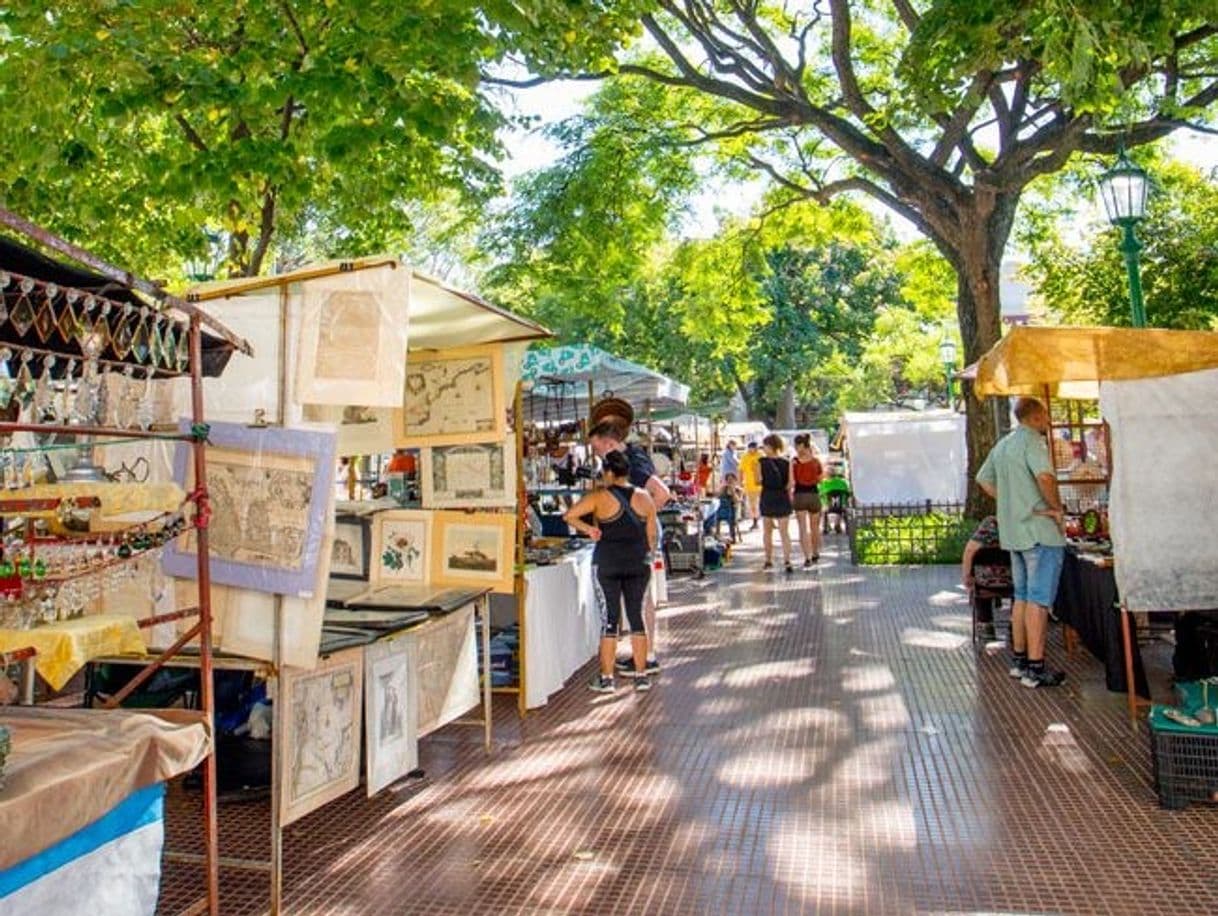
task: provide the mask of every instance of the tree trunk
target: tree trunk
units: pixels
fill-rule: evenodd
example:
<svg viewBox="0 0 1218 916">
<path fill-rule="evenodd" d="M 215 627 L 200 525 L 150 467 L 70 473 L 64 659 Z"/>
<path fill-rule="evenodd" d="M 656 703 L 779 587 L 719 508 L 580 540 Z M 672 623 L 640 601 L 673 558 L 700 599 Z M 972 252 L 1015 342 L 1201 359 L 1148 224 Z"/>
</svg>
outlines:
<svg viewBox="0 0 1218 916">
<path fill-rule="evenodd" d="M 971 246 L 960 252 L 961 262 L 958 271 L 958 314 L 966 366 L 974 363 L 1001 338 L 1001 325 L 999 291 L 1000 257 L 994 257 L 984 246 Z M 992 405 L 973 396 L 971 383 L 964 399 L 967 421 L 968 473 L 967 512 L 971 518 L 979 518 L 992 512 L 992 502 L 976 485 L 976 473 L 1000 435 Z"/>
<path fill-rule="evenodd" d="M 780 429 L 796 429 L 795 408 L 795 396 L 794 385 L 793 381 L 788 381 L 783 388 L 778 408 L 776 420 L 776 427 Z"/>
</svg>

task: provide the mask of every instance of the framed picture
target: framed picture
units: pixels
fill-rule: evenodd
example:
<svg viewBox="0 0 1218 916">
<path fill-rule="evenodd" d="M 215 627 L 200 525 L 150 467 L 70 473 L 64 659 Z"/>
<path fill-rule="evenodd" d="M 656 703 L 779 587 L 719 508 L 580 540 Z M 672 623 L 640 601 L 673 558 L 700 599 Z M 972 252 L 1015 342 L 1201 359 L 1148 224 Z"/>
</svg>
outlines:
<svg viewBox="0 0 1218 916">
<path fill-rule="evenodd" d="M 513 588 L 516 523 L 516 515 L 507 513 L 482 513 L 436 512 L 435 517 L 432 580 L 435 585 L 483 587 L 502 593 L 511 593 Z"/>
<path fill-rule="evenodd" d="M 352 515 L 339 515 L 336 520 L 334 538 L 330 562 L 330 578 L 369 580 L 370 538 L 370 518 Z"/>
<path fill-rule="evenodd" d="M 363 647 L 338 652 L 323 660 L 312 670 L 285 668 L 281 677 L 283 733 L 285 756 L 284 776 L 281 787 L 280 823 L 287 825 L 356 787 L 359 779 L 363 701 Z"/>
<path fill-rule="evenodd" d="M 212 581 L 221 584 L 291 595 L 312 593 L 334 497 L 335 433 L 323 431 L 251 427 L 229 423 L 213 423 L 210 428 L 206 455 L 211 513 L 209 536 Z M 165 549 L 164 568 L 169 575 L 196 578 L 196 534 L 192 528 Z M 174 460 L 175 480 L 189 492 L 195 487 L 188 443 L 179 443 Z M 189 432 L 190 422 L 182 419 L 179 430 Z"/>
<path fill-rule="evenodd" d="M 389 408 L 398 407 L 405 377 L 411 272 L 394 264 L 379 268 L 344 272 L 304 281 L 299 285 L 301 308 L 298 358 L 296 362 L 296 398 L 301 404 L 360 405 Z"/>
<path fill-rule="evenodd" d="M 457 444 L 503 439 L 506 425 L 501 346 L 484 346 L 423 353 L 411 353 L 407 361 L 402 411 L 396 418 L 395 442 L 396 446 Z"/>
<path fill-rule="evenodd" d="M 367 795 L 370 797 L 418 766 L 417 724 L 418 720 L 418 690 L 411 661 L 410 641 L 390 638 L 369 645 L 364 649 L 366 743 L 365 748 Z"/>
<path fill-rule="evenodd" d="M 421 449 L 421 495 L 423 507 L 428 508 L 513 507 L 517 500 L 517 481 L 514 440 L 506 442 L 437 446 Z"/>
<path fill-rule="evenodd" d="M 418 510 L 388 510 L 372 516 L 371 582 L 375 585 L 386 585 L 406 583 L 424 583 L 430 578 L 431 566 L 432 513 Z"/>
</svg>

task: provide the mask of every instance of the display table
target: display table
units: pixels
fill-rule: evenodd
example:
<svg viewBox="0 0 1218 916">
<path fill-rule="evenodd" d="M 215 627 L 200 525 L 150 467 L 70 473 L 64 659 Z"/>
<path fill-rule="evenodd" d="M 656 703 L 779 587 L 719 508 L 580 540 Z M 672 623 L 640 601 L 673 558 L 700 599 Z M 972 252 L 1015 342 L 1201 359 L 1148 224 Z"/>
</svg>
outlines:
<svg viewBox="0 0 1218 916">
<path fill-rule="evenodd" d="M 601 626 L 595 598 L 592 565 L 593 546 L 589 545 L 571 553 L 552 565 L 532 567 L 526 570 L 526 605 L 524 639 L 526 708 L 545 706 L 549 697 L 558 691 L 572 674 L 596 655 L 599 643 Z"/>
<path fill-rule="evenodd" d="M 153 912 L 156 904 L 161 854 L 160 805 L 163 781 L 192 769 L 208 754 L 211 738 L 200 714 L 181 710 L 146 712 L 6 707 L 0 717 L 12 734 L 12 749 L 7 761 L 4 790 L 0 791 L 0 821 L 5 839 L 0 845 L 0 911 L 38 913 Z"/>
<path fill-rule="evenodd" d="M 76 672 L 91 660 L 104 656 L 130 653 L 143 654 L 146 649 L 144 639 L 134 617 L 119 614 L 89 616 L 26 629 L 0 629 L 0 654 L 32 647 L 36 650 L 35 669 L 55 691 L 61 690 Z"/>
<path fill-rule="evenodd" d="M 1104 664 L 1107 688 L 1112 691 L 1127 691 L 1127 682 L 1121 625 L 1121 618 L 1114 572 L 1111 565 L 1103 565 L 1090 555 L 1081 553 L 1073 548 L 1067 547 L 1054 611 L 1062 621 L 1076 631 L 1091 653 Z M 1150 697 L 1140 654 L 1135 644 L 1132 650 L 1135 685 L 1139 696 Z"/>
</svg>

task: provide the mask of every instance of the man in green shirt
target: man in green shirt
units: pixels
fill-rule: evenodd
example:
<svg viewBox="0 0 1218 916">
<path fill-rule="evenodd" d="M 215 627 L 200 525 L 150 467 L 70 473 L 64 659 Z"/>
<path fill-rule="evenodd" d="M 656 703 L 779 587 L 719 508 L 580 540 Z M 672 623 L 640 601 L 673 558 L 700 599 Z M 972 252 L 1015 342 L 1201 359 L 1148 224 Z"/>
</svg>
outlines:
<svg viewBox="0 0 1218 916">
<path fill-rule="evenodd" d="M 997 515 L 1000 545 L 1011 553 L 1014 596 L 1012 615 L 1012 647 L 1015 661 L 1009 673 L 1027 687 L 1054 686 L 1064 681 L 1064 673 L 1046 670 L 1044 656 L 1049 610 L 1054 602 L 1064 556 L 1063 509 L 1045 435 L 1050 425 L 1046 407 L 1034 398 L 1019 398 L 1014 408 L 1018 426 L 995 445 L 978 473 L 977 481 L 982 490 L 997 500 Z"/>
</svg>

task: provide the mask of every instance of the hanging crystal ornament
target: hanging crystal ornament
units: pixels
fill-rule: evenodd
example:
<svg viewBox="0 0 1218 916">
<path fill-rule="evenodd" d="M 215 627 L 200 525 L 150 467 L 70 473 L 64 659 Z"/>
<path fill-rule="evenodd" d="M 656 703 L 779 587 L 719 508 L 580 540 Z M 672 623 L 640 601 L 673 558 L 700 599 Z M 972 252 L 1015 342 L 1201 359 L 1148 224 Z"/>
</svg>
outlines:
<svg viewBox="0 0 1218 916">
<path fill-rule="evenodd" d="M 55 307 L 53 302 L 58 293 L 58 287 L 54 284 L 48 284 L 45 289 L 43 300 L 36 312 L 33 324 L 41 342 L 46 343 L 56 328 L 57 318 Z"/>
<path fill-rule="evenodd" d="M 80 332 L 80 323 L 76 308 L 76 303 L 82 294 L 78 291 L 73 289 L 66 292 L 64 303 L 60 308 L 56 327 L 59 335 L 66 344 L 77 340 Z"/>
<path fill-rule="evenodd" d="M 33 352 L 24 349 L 20 355 L 18 372 L 16 377 L 15 394 L 22 402 L 28 404 L 33 397 L 34 380 L 30 364 L 33 358 Z"/>
<path fill-rule="evenodd" d="M 0 293 L 0 324 L 8 320 L 8 306 L 7 289 L 12 281 L 11 274 L 0 270 L 0 291 L 5 291 Z"/>
<path fill-rule="evenodd" d="M 138 363 L 148 363 L 151 355 L 151 346 L 148 313 L 148 309 L 140 309 L 136 320 L 131 342 L 131 353 Z"/>
<path fill-rule="evenodd" d="M 129 304 L 124 304 L 118 324 L 113 331 L 112 342 L 115 352 L 120 360 L 126 360 L 131 351 L 132 342 L 134 335 L 134 323 L 137 318 L 134 307 Z"/>
<path fill-rule="evenodd" d="M 36 288 L 33 279 L 25 278 L 20 281 L 18 300 L 8 317 L 20 336 L 24 337 L 35 320 L 35 313 L 33 305 L 30 300 L 30 293 Z"/>
<path fill-rule="evenodd" d="M 147 430 L 152 426 L 154 415 L 153 378 L 155 371 L 155 367 L 149 366 L 146 370 L 145 382 L 142 394 L 136 409 L 136 423 L 143 430 Z"/>
<path fill-rule="evenodd" d="M 0 347 L 0 410 L 7 408 L 12 398 L 15 386 L 10 373 L 9 362 L 12 358 L 13 354 L 9 347 Z"/>
<path fill-rule="evenodd" d="M 99 378 L 99 364 L 98 360 L 101 350 L 100 343 L 97 336 L 91 334 L 82 339 L 81 345 L 84 361 L 71 412 L 71 419 L 79 424 L 90 425 L 96 422 L 104 425 L 104 419 L 98 416 L 99 410 L 101 382 Z"/>
<path fill-rule="evenodd" d="M 177 341 L 175 333 L 176 322 L 168 318 L 164 323 L 164 329 L 162 335 L 162 364 L 169 371 L 178 371 Z"/>
<path fill-rule="evenodd" d="M 33 394 L 33 400 L 34 418 L 36 422 L 42 422 L 48 417 L 53 417 L 55 408 L 53 401 L 52 375 L 51 371 L 56 359 L 49 354 L 43 357 L 43 370 L 36 383 Z"/>
<path fill-rule="evenodd" d="M 128 364 L 123 370 L 121 378 L 121 385 L 117 399 L 116 408 L 116 425 L 121 428 L 131 428 L 135 422 L 135 409 L 138 392 L 133 399 L 132 392 L 134 385 L 133 377 L 137 367 Z"/>
<path fill-rule="evenodd" d="M 176 357 L 175 361 L 178 372 L 185 372 L 189 368 L 190 358 L 189 340 L 190 336 L 189 328 L 184 324 L 178 326 L 178 338 L 175 350 Z"/>
<path fill-rule="evenodd" d="M 92 326 L 92 333 L 98 337 L 102 350 L 110 346 L 112 342 L 112 336 L 108 317 L 112 310 L 112 304 L 107 300 L 102 302 L 100 311 Z"/>
<path fill-rule="evenodd" d="M 73 381 L 78 361 L 70 358 L 62 375 L 62 382 L 63 386 L 57 411 L 57 415 L 60 420 L 66 422 L 72 418 L 74 402 L 73 393 Z"/>
</svg>

